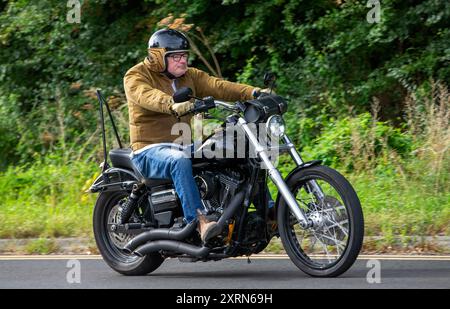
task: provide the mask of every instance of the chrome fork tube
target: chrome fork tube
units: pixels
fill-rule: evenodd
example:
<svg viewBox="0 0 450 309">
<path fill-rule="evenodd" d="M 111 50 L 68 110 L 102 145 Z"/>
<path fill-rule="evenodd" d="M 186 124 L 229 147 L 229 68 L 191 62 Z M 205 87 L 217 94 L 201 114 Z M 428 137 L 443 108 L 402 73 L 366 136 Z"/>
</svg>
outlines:
<svg viewBox="0 0 450 309">
<path fill-rule="evenodd" d="M 249 139 L 250 143 L 254 146 L 256 154 L 264 163 L 268 170 L 269 176 L 276 185 L 287 204 L 290 209 L 303 228 L 307 228 L 311 226 L 310 221 L 306 217 L 303 211 L 298 204 L 295 198 L 292 194 L 287 186 L 278 170 L 274 166 L 270 160 L 266 149 L 260 145 L 257 138 L 248 126 L 246 122 L 243 118 L 239 118 L 239 124 L 243 129 Z"/>
<path fill-rule="evenodd" d="M 301 158 L 295 147 L 287 135 L 286 134 L 282 136 L 284 143 L 287 145 L 289 145 L 289 152 L 291 156 L 297 165 L 298 166 L 304 163 L 304 162 Z"/>
<path fill-rule="evenodd" d="M 289 150 L 289 152 L 294 161 L 297 165 L 298 166 L 302 165 L 304 162 L 301 158 L 300 154 L 297 151 L 295 147 L 287 135 L 283 135 L 283 140 L 286 145 L 290 145 Z M 307 183 L 308 190 L 312 192 L 316 195 L 316 197 L 320 200 L 324 198 L 324 194 L 322 190 L 318 184 L 315 180 L 312 180 Z"/>
</svg>

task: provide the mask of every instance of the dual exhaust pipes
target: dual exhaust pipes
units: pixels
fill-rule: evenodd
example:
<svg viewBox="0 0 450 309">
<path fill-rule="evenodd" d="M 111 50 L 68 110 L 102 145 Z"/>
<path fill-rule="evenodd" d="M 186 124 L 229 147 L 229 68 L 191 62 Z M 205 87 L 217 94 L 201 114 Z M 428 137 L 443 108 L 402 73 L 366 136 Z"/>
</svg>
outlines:
<svg viewBox="0 0 450 309">
<path fill-rule="evenodd" d="M 156 229 L 138 235 L 126 244 L 123 250 L 127 253 L 136 255 L 142 257 L 148 254 L 158 252 L 162 250 L 188 255 L 193 257 L 202 258 L 206 257 L 209 253 L 210 249 L 204 246 L 200 247 L 185 243 L 183 240 L 190 236 L 195 230 L 197 226 L 197 220 L 194 220 L 180 230 L 171 228 L 169 229 L 164 228 Z M 242 190 L 235 195 L 217 223 L 222 232 L 228 221 L 242 204 L 245 194 L 245 190 Z"/>
</svg>

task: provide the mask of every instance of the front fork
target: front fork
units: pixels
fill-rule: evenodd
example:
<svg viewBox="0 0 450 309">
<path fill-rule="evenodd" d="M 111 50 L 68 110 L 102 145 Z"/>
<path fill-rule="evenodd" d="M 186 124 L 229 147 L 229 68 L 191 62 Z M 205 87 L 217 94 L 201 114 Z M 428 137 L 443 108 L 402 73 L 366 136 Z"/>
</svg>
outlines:
<svg viewBox="0 0 450 309">
<path fill-rule="evenodd" d="M 287 135 L 283 135 L 283 140 L 285 144 L 285 146 L 289 148 L 289 152 L 291 156 L 296 164 L 298 166 L 302 165 L 304 162 L 301 158 L 300 154 L 296 150 L 295 146 L 288 137 Z M 318 183 L 314 180 L 312 180 L 307 182 L 306 187 L 307 185 L 307 191 L 313 193 L 318 200 L 322 200 L 325 196 L 321 188 Z"/>
<path fill-rule="evenodd" d="M 250 142 L 253 146 L 257 155 L 263 162 L 267 168 L 269 176 L 278 188 L 288 206 L 302 227 L 302 228 L 306 229 L 313 226 L 313 222 L 308 219 L 302 209 L 293 195 L 290 191 L 284 180 L 279 172 L 274 166 L 269 158 L 268 151 L 269 149 L 264 148 L 258 141 L 258 139 L 249 127 L 246 121 L 242 118 L 239 119 L 239 124 L 246 134 Z M 284 134 L 283 139 L 285 143 L 284 147 L 289 147 L 289 152 L 294 161 L 298 166 L 304 163 L 294 146 L 288 137 Z M 315 180 L 307 182 L 307 190 L 313 193 L 317 198 L 321 199 L 324 195 L 320 187 Z"/>
</svg>

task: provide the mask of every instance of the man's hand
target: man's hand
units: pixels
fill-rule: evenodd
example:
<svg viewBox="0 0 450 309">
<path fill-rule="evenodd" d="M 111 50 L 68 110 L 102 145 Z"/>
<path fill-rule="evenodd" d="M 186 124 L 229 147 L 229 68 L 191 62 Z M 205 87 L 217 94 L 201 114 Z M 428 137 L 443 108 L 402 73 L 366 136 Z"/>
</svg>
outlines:
<svg viewBox="0 0 450 309">
<path fill-rule="evenodd" d="M 187 114 L 193 109 L 194 105 L 195 104 L 189 101 L 185 101 L 187 102 L 175 103 L 170 107 L 170 109 L 175 116 L 178 117 L 178 118 Z"/>
<path fill-rule="evenodd" d="M 274 91 L 269 88 L 264 88 L 266 89 L 261 89 L 260 92 L 262 93 L 271 94 L 275 95 L 276 94 L 275 91 Z"/>
<path fill-rule="evenodd" d="M 267 94 L 271 94 L 275 95 L 276 94 L 275 91 L 274 91 L 269 88 L 262 89 L 260 88 L 255 88 L 252 93 L 252 94 L 254 98 L 258 98 L 262 93 Z"/>
</svg>

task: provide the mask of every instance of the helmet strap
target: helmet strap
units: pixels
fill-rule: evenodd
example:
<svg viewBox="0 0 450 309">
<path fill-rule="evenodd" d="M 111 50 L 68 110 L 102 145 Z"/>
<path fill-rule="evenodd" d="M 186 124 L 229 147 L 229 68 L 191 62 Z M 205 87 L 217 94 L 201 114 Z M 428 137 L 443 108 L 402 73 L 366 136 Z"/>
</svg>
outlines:
<svg viewBox="0 0 450 309">
<path fill-rule="evenodd" d="M 167 71 L 167 67 L 166 70 L 162 73 L 170 79 L 175 79 L 178 78 L 174 76 L 174 75 Z"/>
</svg>

